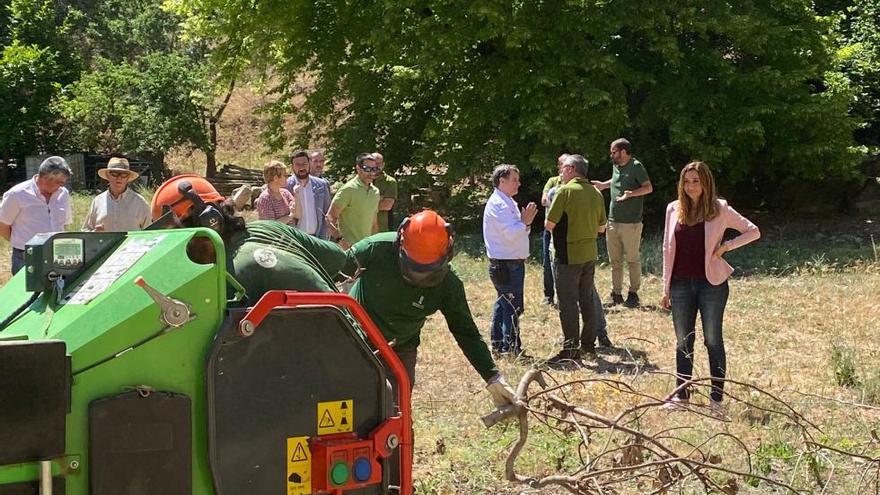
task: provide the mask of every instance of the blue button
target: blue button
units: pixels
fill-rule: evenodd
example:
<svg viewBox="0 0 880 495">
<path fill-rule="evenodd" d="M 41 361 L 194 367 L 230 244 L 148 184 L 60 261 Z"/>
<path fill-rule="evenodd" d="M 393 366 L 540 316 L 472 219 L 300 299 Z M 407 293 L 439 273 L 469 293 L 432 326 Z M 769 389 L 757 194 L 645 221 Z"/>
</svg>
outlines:
<svg viewBox="0 0 880 495">
<path fill-rule="evenodd" d="M 353 467 L 354 477 L 356 481 L 362 482 L 367 481 L 370 477 L 372 473 L 372 469 L 371 464 L 368 458 L 364 457 L 360 457 L 355 460 Z"/>
</svg>

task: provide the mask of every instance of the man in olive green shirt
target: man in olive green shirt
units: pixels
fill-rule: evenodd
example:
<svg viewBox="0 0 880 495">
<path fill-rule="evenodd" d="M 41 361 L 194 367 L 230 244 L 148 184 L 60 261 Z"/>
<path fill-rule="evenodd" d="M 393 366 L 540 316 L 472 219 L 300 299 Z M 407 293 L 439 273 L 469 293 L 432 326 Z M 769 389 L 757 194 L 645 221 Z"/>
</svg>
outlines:
<svg viewBox="0 0 880 495">
<path fill-rule="evenodd" d="M 560 320 L 564 338 L 562 351 L 548 360 L 548 364 L 557 365 L 580 358 L 581 351 L 594 356 L 596 334 L 598 325 L 593 296 L 595 263 L 598 257 L 597 240 L 598 234 L 604 231 L 607 220 L 602 194 L 586 180 L 588 163 L 583 156 L 575 154 L 565 158 L 562 170 L 562 185 L 558 188 L 545 221 L 545 229 L 552 231 L 555 251 L 555 268 L 557 295 L 559 300 Z M 580 324 L 583 319 L 583 332 Z"/>
<path fill-rule="evenodd" d="M 609 258 L 612 268 L 612 280 L 611 305 L 624 303 L 628 307 L 638 307 L 640 303 L 638 295 L 640 284 L 641 267 L 639 250 L 642 230 L 643 196 L 650 194 L 653 190 L 649 177 L 643 165 L 631 155 L 631 142 L 621 137 L 610 144 L 610 154 L 613 165 L 613 175 L 609 181 L 592 181 L 593 185 L 601 191 L 610 187 L 609 220 L 606 237 Z M 627 262 L 629 274 L 629 287 L 626 302 L 622 296 L 623 268 L 624 258 Z"/>
<path fill-rule="evenodd" d="M 380 198 L 380 194 L 373 182 L 379 170 L 371 153 L 361 153 L 356 160 L 356 176 L 344 184 L 335 194 L 326 217 L 331 239 L 339 243 L 340 247 L 346 249 L 358 241 L 378 231 L 377 215 Z"/>
<path fill-rule="evenodd" d="M 395 226 L 393 220 L 393 208 L 398 196 L 398 182 L 394 177 L 385 173 L 384 170 L 385 166 L 384 157 L 381 153 L 375 152 L 373 157 L 379 170 L 374 181 L 374 185 L 379 189 L 380 195 L 380 200 L 378 208 L 377 221 L 379 232 L 386 232 L 392 230 Z"/>
</svg>

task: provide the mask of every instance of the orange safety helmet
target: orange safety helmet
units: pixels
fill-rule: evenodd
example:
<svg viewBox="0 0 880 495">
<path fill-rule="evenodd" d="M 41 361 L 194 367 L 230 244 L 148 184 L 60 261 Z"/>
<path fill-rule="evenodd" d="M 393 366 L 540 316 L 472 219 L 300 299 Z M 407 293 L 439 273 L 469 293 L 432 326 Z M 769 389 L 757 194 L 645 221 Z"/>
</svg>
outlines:
<svg viewBox="0 0 880 495">
<path fill-rule="evenodd" d="M 454 233 L 449 225 L 442 217 L 432 210 L 424 210 L 404 220 L 398 230 L 399 264 L 403 278 L 411 284 L 420 287 L 433 287 L 439 285 L 444 279 L 449 270 L 449 262 L 453 256 Z"/>
<path fill-rule="evenodd" d="M 452 240 L 452 235 L 449 224 L 439 215 L 434 211 L 426 209 L 404 220 L 399 229 L 400 245 L 402 251 L 406 252 L 407 257 L 418 264 L 432 264 L 448 256 Z"/>
<path fill-rule="evenodd" d="M 206 203 L 221 203 L 225 198 L 204 178 L 195 174 L 183 174 L 172 177 L 158 187 L 151 201 L 151 214 L 154 221 L 163 214 L 163 207 L 168 206 L 180 220 L 188 218 L 194 205 L 193 200 L 188 199 L 180 192 L 179 185 L 186 180 L 192 185 L 191 191 L 197 194 Z"/>
</svg>

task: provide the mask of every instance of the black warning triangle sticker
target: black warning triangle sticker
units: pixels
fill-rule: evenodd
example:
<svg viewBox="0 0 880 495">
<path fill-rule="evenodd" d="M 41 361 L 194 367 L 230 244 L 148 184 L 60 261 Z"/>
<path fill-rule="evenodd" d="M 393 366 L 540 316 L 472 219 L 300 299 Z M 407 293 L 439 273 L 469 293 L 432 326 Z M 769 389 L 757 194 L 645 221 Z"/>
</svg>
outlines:
<svg viewBox="0 0 880 495">
<path fill-rule="evenodd" d="M 302 445 L 303 444 L 298 444 L 291 459 L 291 462 L 307 461 L 308 457 Z"/>
<path fill-rule="evenodd" d="M 346 401 L 342 401 L 341 407 L 339 408 L 344 409 L 348 409 Z"/>
<path fill-rule="evenodd" d="M 321 428 L 335 427 L 335 423 L 333 419 L 330 414 L 329 410 L 325 410 L 324 415 L 323 413 L 319 426 Z"/>
</svg>

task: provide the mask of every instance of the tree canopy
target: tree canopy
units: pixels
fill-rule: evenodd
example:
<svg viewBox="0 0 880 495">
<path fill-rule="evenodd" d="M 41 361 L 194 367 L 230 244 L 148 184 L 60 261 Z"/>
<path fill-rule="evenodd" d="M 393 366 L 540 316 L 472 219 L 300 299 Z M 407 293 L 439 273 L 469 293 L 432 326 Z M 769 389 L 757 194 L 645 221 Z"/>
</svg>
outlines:
<svg viewBox="0 0 880 495">
<path fill-rule="evenodd" d="M 445 163 L 456 174 L 484 173 L 489 164 L 507 161 L 549 173 L 559 151 L 583 151 L 606 174 L 608 143 L 618 136 L 630 137 L 637 155 L 654 170 L 677 169 L 690 159 L 705 159 L 727 183 L 747 182 L 757 175 L 766 180 L 846 176 L 854 168 L 852 132 L 857 123 L 848 115 L 851 93 L 847 84 L 828 85 L 825 77 L 835 66 L 831 21 L 814 13 L 810 3 L 802 0 L 721 2 L 568 0 L 526 2 L 448 0 L 429 2 L 372 1 L 258 2 L 205 0 L 168 0 L 178 11 L 188 16 L 190 29 L 219 41 L 219 59 L 244 58 L 273 78 L 279 99 L 269 110 L 280 115 L 290 111 L 294 97 L 306 97 L 298 118 L 305 124 L 295 142 L 320 135 L 330 143 L 331 155 L 348 158 L 360 150 L 381 148 L 391 166 L 409 163 Z M 286 131 L 276 118 L 275 141 Z"/>
</svg>

